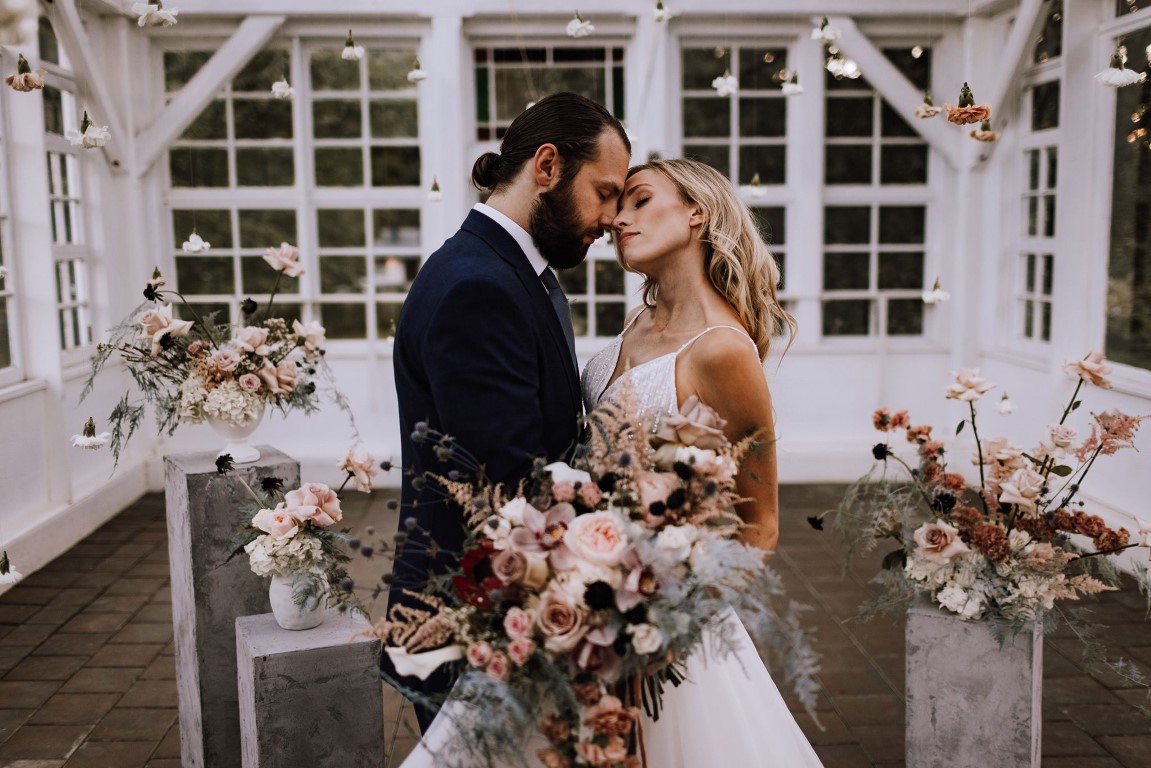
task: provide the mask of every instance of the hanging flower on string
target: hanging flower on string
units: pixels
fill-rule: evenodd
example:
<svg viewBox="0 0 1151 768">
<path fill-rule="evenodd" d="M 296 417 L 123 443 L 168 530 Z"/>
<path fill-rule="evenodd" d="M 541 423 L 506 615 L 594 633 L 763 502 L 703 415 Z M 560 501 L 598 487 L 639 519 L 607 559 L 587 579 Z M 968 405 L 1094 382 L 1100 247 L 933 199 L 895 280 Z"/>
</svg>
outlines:
<svg viewBox="0 0 1151 768">
<path fill-rule="evenodd" d="M 407 79 L 409 83 L 417 84 L 427 79 L 428 75 L 421 67 L 420 61 L 417 57 L 414 62 L 414 68 L 407 73 Z"/>
<path fill-rule="evenodd" d="M 997 141 L 1000 137 L 1000 133 L 991 129 L 990 120 L 986 119 L 981 122 L 979 128 L 971 131 L 970 136 L 979 141 L 988 143 Z"/>
<path fill-rule="evenodd" d="M 197 254 L 204 253 L 210 250 L 211 244 L 200 237 L 194 229 L 190 236 L 182 245 L 183 252 L 189 254 Z"/>
<path fill-rule="evenodd" d="M 96 433 L 94 419 L 90 416 L 86 421 L 83 428 L 82 434 L 72 435 L 71 442 L 73 446 L 89 450 L 98 450 L 109 442 L 110 435 L 107 431 L 99 434 Z"/>
<path fill-rule="evenodd" d="M 365 49 L 361 46 L 355 43 L 351 29 L 349 29 L 343 50 L 341 54 L 342 59 L 349 61 L 359 61 L 363 59 L 365 54 Z"/>
<path fill-rule="evenodd" d="M 1009 398 L 1007 393 L 1005 391 L 995 407 L 996 412 L 1004 416 L 1012 414 L 1016 409 L 1016 408 Z"/>
<path fill-rule="evenodd" d="M 566 27 L 566 33 L 569 37 L 576 38 L 581 38 L 590 35 L 595 29 L 594 25 L 590 22 L 584 19 L 578 10 L 576 10 L 574 16 L 568 23 Z"/>
<path fill-rule="evenodd" d="M 438 180 L 434 176 L 432 186 L 427 198 L 427 202 L 442 202 L 443 196 L 440 187 L 438 184 Z"/>
<path fill-rule="evenodd" d="M 714 79 L 711 85 L 717 92 L 720 97 L 729 97 L 733 96 L 737 93 L 739 85 L 737 78 L 731 74 L 730 70 L 725 70 L 724 74 Z"/>
<path fill-rule="evenodd" d="M 929 119 L 938 115 L 943 110 L 934 104 L 930 92 L 925 92 L 923 102 L 915 108 L 914 112 L 915 116 L 921 119 Z"/>
<path fill-rule="evenodd" d="M 802 95 L 804 92 L 803 86 L 798 82 L 798 72 L 792 72 L 790 77 L 782 84 L 781 89 L 784 96 L 791 96 Z"/>
<path fill-rule="evenodd" d="M 1103 71 L 1095 75 L 1095 79 L 1102 84 L 1110 87 L 1117 88 L 1128 86 L 1140 82 L 1143 76 L 1139 73 L 1125 67 L 1127 59 L 1126 46 L 1119 45 L 1112 55 L 1109 67 Z"/>
<path fill-rule="evenodd" d="M 747 188 L 747 192 L 750 197 L 757 199 L 763 198 L 766 193 L 761 183 L 759 172 L 753 173 L 753 175 Z"/>
<path fill-rule="evenodd" d="M 163 7 L 162 0 L 155 0 L 155 3 L 135 3 L 132 7 L 132 13 L 138 15 L 138 26 L 142 28 L 146 26 L 155 27 L 170 27 L 177 24 L 178 10 L 170 10 Z"/>
<path fill-rule="evenodd" d="M 954 124 L 959 125 L 970 124 L 989 119 L 992 108 L 988 105 L 976 105 L 970 86 L 965 82 L 962 87 L 959 97 L 957 106 L 953 107 L 947 104 L 944 105 L 948 120 Z"/>
<path fill-rule="evenodd" d="M 295 90 L 289 83 L 285 76 L 272 84 L 271 93 L 274 98 L 282 100 L 292 100 L 295 94 Z"/>
<path fill-rule="evenodd" d="M 104 146 L 110 137 L 107 126 L 97 126 L 91 122 L 86 110 L 82 117 L 80 130 L 69 129 L 65 132 L 65 136 L 72 146 L 88 149 Z"/>
<path fill-rule="evenodd" d="M 46 70 L 39 68 L 33 71 L 23 54 L 19 54 L 17 74 L 6 77 L 5 82 L 16 91 L 25 92 L 43 88 L 45 81 Z"/>
<path fill-rule="evenodd" d="M 0 265 L 0 279 L 5 279 L 9 276 L 9 271 L 7 267 Z"/>
<path fill-rule="evenodd" d="M 0 555 L 0 586 L 15 584 L 23 578 L 22 575 L 11 567 L 10 561 L 6 549 Z"/>
<path fill-rule="evenodd" d="M 668 21 L 673 15 L 665 6 L 662 0 L 658 0 L 653 11 L 653 18 L 655 22 L 660 23 Z"/>
<path fill-rule="evenodd" d="M 825 65 L 828 72 L 832 74 L 836 79 L 858 79 L 862 74 L 857 64 L 852 60 L 844 57 L 837 51 L 829 57 Z"/>
<path fill-rule="evenodd" d="M 841 37 L 841 33 L 839 29 L 830 25 L 827 16 L 821 18 L 819 26 L 811 31 L 811 39 L 821 42 L 823 44 L 831 44 L 837 41 Z"/>
<path fill-rule="evenodd" d="M 933 305 L 950 300 L 950 294 L 941 288 L 941 284 L 938 276 L 934 282 L 932 289 L 923 294 L 922 299 L 925 304 Z"/>
</svg>

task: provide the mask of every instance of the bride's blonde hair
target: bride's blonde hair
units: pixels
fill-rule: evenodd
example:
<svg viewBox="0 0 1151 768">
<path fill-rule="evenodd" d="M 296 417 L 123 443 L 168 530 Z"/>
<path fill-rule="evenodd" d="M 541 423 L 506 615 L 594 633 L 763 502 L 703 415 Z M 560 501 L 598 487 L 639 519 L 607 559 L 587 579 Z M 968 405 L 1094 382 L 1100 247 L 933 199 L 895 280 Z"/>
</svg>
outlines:
<svg viewBox="0 0 1151 768">
<path fill-rule="evenodd" d="M 659 159 L 631 168 L 628 177 L 645 170 L 653 170 L 663 174 L 674 184 L 684 202 L 699 206 L 706 217 L 700 237 L 706 249 L 705 266 L 712 284 L 731 304 L 756 345 L 761 360 L 766 359 L 773 335 L 785 325 L 792 339 L 797 331 L 796 320 L 778 304 L 776 288 L 781 276 L 779 266 L 764 241 L 748 207 L 739 199 L 731 182 L 711 166 L 691 159 Z M 645 279 L 642 296 L 646 306 L 655 306 L 658 287 L 652 280 Z M 624 261 L 617 247 L 617 257 L 624 268 L 633 272 Z"/>
</svg>

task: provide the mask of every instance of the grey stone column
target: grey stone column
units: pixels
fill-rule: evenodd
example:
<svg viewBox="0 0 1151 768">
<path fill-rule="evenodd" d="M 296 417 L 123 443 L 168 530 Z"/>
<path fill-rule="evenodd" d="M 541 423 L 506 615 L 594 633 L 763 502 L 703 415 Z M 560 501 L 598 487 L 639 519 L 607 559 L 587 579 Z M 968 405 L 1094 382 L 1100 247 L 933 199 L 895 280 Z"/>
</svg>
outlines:
<svg viewBox="0 0 1151 768">
<path fill-rule="evenodd" d="M 923 600 L 908 610 L 906 630 L 906 765 L 912 767 L 947 766 L 951 768 L 1040 768 L 1042 703 L 1042 632 L 1038 630 L 1008 634 L 1001 647 L 984 622 L 966 622 Z"/>
<path fill-rule="evenodd" d="M 271 614 L 236 619 L 236 650 L 242 738 L 243 768 L 380 768 L 384 765 L 383 692 L 378 670 L 382 642 L 376 637 L 360 635 L 370 625 L 362 616 L 328 610 L 324 623 L 307 631 L 282 630 Z"/>
<path fill-rule="evenodd" d="M 240 507 L 254 501 L 236 477 L 217 474 L 214 453 L 197 453 L 165 456 L 165 481 L 181 743 L 181 760 L 183 768 L 238 768 L 241 764 L 239 709 L 236 679 L 235 618 L 270 611 L 267 580 L 252 574 L 246 556 L 226 561 L 241 518 Z M 273 448 L 260 445 L 262 457 L 258 462 L 237 467 L 238 475 L 258 492 L 262 478 L 277 477 L 284 481 L 285 491 L 300 485 L 299 463 Z"/>
</svg>

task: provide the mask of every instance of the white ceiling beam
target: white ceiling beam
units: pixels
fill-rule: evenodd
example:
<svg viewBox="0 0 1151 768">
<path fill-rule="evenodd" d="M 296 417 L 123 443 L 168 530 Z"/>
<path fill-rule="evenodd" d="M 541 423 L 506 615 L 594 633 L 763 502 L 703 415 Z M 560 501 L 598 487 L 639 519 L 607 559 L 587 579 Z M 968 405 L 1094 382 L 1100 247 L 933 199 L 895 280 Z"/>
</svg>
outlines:
<svg viewBox="0 0 1151 768">
<path fill-rule="evenodd" d="M 956 145 L 954 126 L 950 126 L 940 117 L 924 120 L 913 117 L 914 110 L 923 100 L 923 95 L 858 28 L 852 19 L 838 16 L 829 18 L 829 24 L 842 32 L 837 44 L 844 54 L 855 61 L 868 80 L 894 109 L 905 118 L 910 126 L 955 169 L 960 168 L 960 160 Z"/>
<path fill-rule="evenodd" d="M 222 87 L 237 74 L 280 28 L 285 20 L 285 16 L 248 16 L 243 21 L 232 35 L 176 95 L 150 125 L 138 135 L 137 148 L 138 173 L 144 174 L 217 95 Z"/>
<path fill-rule="evenodd" d="M 992 126 L 996 126 L 996 116 L 1003 117 L 1007 112 L 1007 105 L 1003 102 L 1010 87 L 1019 82 L 1036 36 L 1037 29 L 1042 22 L 1042 10 L 1045 0 L 1022 0 L 1000 58 L 1007 65 L 999 69 L 999 78 L 991 83 L 986 102 L 992 109 Z M 998 141 L 987 146 L 983 154 L 984 162 L 992 156 Z"/>
<path fill-rule="evenodd" d="M 104 69 L 94 54 L 77 9 L 74 0 L 59 0 L 44 5 L 55 32 L 73 65 L 72 70 L 82 95 L 90 106 L 89 116 L 93 124 L 107 125 L 111 138 L 101 149 L 110 164 L 115 169 L 129 170 L 132 155 L 130 148 L 126 153 L 123 148 L 130 139 L 120 119 L 106 81 L 102 76 Z"/>
</svg>

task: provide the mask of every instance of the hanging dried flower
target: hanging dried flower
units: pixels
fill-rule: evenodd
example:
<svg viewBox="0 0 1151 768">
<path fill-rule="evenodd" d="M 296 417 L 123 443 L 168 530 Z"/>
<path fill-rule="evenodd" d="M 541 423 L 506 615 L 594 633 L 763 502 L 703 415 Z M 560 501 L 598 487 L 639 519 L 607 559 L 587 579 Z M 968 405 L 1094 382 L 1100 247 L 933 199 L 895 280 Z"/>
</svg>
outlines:
<svg viewBox="0 0 1151 768">
<path fill-rule="evenodd" d="M 953 107 L 947 104 L 944 105 L 948 120 L 957 125 L 971 124 L 990 118 L 992 108 L 988 105 L 976 105 L 971 90 L 965 81 L 961 90 L 957 106 Z"/>
<path fill-rule="evenodd" d="M 757 199 L 765 196 L 766 192 L 761 183 L 759 174 L 756 171 L 753 175 L 747 188 L 749 196 Z"/>
<path fill-rule="evenodd" d="M 589 35 L 595 30 L 594 26 L 588 21 L 584 20 L 578 9 L 572 18 L 568 23 L 566 27 L 566 33 L 569 37 L 576 38 L 581 38 Z"/>
<path fill-rule="evenodd" d="M 13 89 L 20 92 L 26 92 L 44 87 L 46 73 L 44 69 L 31 70 L 30 66 L 23 54 L 18 54 L 18 69 L 17 74 L 8 76 L 4 81 Z"/>
<path fill-rule="evenodd" d="M 427 79 L 428 75 L 421 67 L 419 59 L 415 59 L 413 69 L 408 72 L 407 77 L 408 82 L 417 84 Z"/>
<path fill-rule="evenodd" d="M 0 555 L 0 586 L 14 584 L 18 582 L 23 578 L 21 574 L 11 567 L 10 561 L 7 552 L 3 551 Z"/>
<path fill-rule="evenodd" d="M 442 202 L 443 196 L 437 178 L 433 177 L 433 183 L 430 191 L 427 197 L 428 202 Z"/>
<path fill-rule="evenodd" d="M 205 241 L 193 230 L 187 241 L 184 241 L 182 248 L 183 252 L 190 254 L 195 254 L 204 253 L 211 249 L 211 244 Z"/>
<path fill-rule="evenodd" d="M 138 15 L 138 27 L 148 26 L 155 27 L 170 27 L 176 25 L 179 11 L 165 9 L 161 0 L 155 0 L 155 3 L 135 3 L 132 7 L 132 13 Z"/>
<path fill-rule="evenodd" d="M 788 96 L 801 95 L 804 91 L 803 86 L 799 84 L 797 72 L 793 72 L 788 80 L 782 84 L 781 88 L 783 95 Z"/>
<path fill-rule="evenodd" d="M 943 110 L 934 104 L 930 93 L 925 92 L 923 102 L 915 108 L 914 113 L 916 117 L 923 119 L 928 119 L 936 116 Z"/>
<path fill-rule="evenodd" d="M 1016 409 L 1012 402 L 1009 399 L 1008 395 L 1005 391 L 994 409 L 1001 415 L 1011 415 Z"/>
<path fill-rule="evenodd" d="M 811 35 L 811 40 L 816 40 L 824 44 L 830 44 L 835 42 L 840 38 L 841 34 L 840 30 L 829 25 L 828 19 L 825 15 L 821 20 L 819 27 L 812 30 Z"/>
<path fill-rule="evenodd" d="M 341 54 L 342 59 L 350 61 L 359 61 L 363 59 L 365 54 L 365 49 L 355 43 L 351 29 L 349 29 L 344 48 Z"/>
<path fill-rule="evenodd" d="M 1095 75 L 1095 79 L 1103 85 L 1116 88 L 1123 87 L 1137 83 L 1141 80 L 1141 74 L 1125 68 L 1127 58 L 1125 46 L 1118 46 L 1112 55 L 1109 67 L 1103 71 Z"/>
<path fill-rule="evenodd" d="M 653 11 L 653 19 L 658 23 L 662 23 L 668 21 L 673 14 L 666 8 L 662 0 L 657 0 L 655 8 Z"/>
<path fill-rule="evenodd" d="M 724 74 L 716 78 L 712 81 L 712 87 L 716 90 L 718 95 L 722 97 L 730 97 L 736 94 L 739 87 L 738 79 L 731 74 L 730 70 L 725 70 Z"/>
<path fill-rule="evenodd" d="M 295 90 L 289 83 L 286 77 L 273 83 L 271 90 L 272 96 L 277 99 L 286 100 L 292 100 L 295 94 Z"/>
<path fill-rule="evenodd" d="M 825 66 L 828 72 L 832 74 L 836 79 L 858 79 L 862 74 L 857 64 L 853 60 L 845 58 L 837 52 L 828 58 Z"/>
<path fill-rule="evenodd" d="M 93 418 L 89 417 L 84 425 L 82 434 L 72 436 L 71 440 L 72 446 L 91 450 L 98 450 L 109 442 L 110 434 L 106 432 L 97 435 Z"/>
<path fill-rule="evenodd" d="M 947 301 L 951 298 L 949 292 L 945 291 L 941 288 L 941 284 L 938 276 L 934 282 L 932 289 L 922 295 L 923 303 L 933 305 Z"/>
<path fill-rule="evenodd" d="M 984 119 L 979 128 L 971 131 L 970 136 L 979 141 L 988 143 L 997 141 L 1001 133 L 991 130 L 990 120 Z"/>
<path fill-rule="evenodd" d="M 74 146 L 89 149 L 104 146 L 110 137 L 107 126 L 97 126 L 92 123 L 86 110 L 82 118 L 80 130 L 68 129 L 65 133 L 65 138 Z"/>
</svg>

